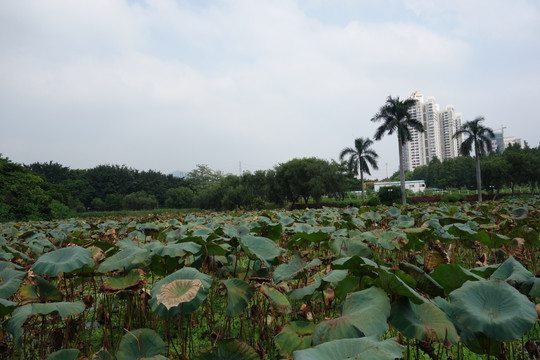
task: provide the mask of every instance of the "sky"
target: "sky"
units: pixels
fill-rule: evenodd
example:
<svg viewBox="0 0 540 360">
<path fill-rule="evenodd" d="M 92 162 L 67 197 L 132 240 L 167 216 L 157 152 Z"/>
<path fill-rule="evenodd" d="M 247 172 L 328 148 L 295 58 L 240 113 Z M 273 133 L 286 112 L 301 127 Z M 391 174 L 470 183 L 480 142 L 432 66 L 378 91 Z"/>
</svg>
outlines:
<svg viewBox="0 0 540 360">
<path fill-rule="evenodd" d="M 378 124 L 370 121 L 389 96 L 405 99 L 417 90 L 426 97 L 433 96 L 442 109 L 451 104 L 467 121 L 484 115 L 484 125 L 522 139 L 535 147 L 540 143 L 540 115 L 532 106 L 540 101 L 540 0 L 132 0 L 24 0 L 0 2 L 0 154 L 15 162 L 27 164 L 53 161 L 74 169 L 87 169 L 103 164 L 123 165 L 138 170 L 154 170 L 166 173 L 192 170 L 200 163 L 229 174 L 268 169 L 295 158 L 314 157 L 337 161 L 342 148 L 353 146 L 355 137 L 373 137 Z M 397 139 L 394 134 L 374 143 L 373 148 L 379 155 L 379 171 L 372 171 L 372 177 L 383 178 L 399 170 Z"/>
</svg>

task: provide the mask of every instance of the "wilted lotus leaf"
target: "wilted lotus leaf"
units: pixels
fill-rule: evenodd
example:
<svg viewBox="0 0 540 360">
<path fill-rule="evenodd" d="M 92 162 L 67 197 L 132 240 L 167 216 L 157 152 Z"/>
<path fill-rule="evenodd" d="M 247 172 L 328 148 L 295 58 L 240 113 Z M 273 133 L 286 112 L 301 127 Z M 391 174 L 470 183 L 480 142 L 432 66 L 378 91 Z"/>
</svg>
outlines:
<svg viewBox="0 0 540 360">
<path fill-rule="evenodd" d="M 189 302 L 195 298 L 198 292 L 203 286 L 202 282 L 198 279 L 194 279 L 190 280 L 186 279 L 178 279 L 180 280 L 175 280 L 167 284 L 162 285 L 160 291 L 156 296 L 157 302 L 164 305 L 168 310 L 179 305 L 179 304 Z"/>
<path fill-rule="evenodd" d="M 121 291 L 136 291 L 141 289 L 145 284 L 144 272 L 140 269 L 132 269 L 127 275 L 123 276 L 113 276 L 106 279 L 101 286 L 100 289 L 102 292 L 109 295 L 118 293 Z"/>
</svg>

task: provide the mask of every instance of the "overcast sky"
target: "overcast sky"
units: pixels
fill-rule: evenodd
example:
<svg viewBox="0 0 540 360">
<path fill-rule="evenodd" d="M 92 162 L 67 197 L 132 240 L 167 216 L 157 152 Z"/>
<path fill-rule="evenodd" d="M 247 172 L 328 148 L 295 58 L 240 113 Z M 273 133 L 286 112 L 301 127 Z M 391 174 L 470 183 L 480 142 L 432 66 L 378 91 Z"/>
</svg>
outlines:
<svg viewBox="0 0 540 360">
<path fill-rule="evenodd" d="M 337 160 L 341 150 L 359 137 L 373 137 L 377 124 L 370 121 L 389 95 L 407 99 L 414 91 L 434 97 L 442 109 L 451 103 L 466 121 L 481 115 L 486 118 L 485 124 L 496 131 L 505 125 L 504 135 L 522 138 L 535 147 L 540 142 L 540 118 L 537 106 L 540 100 L 540 0 L 271 0 L 19 0 L 0 2 L 0 153 L 17 163 L 57 162 L 76 170 L 104 164 L 124 165 L 138 170 L 191 171 L 198 163 L 229 173 L 270 169 L 293 158 L 314 157 Z M 397 138 L 393 135 L 375 143 L 374 148 L 379 154 L 379 171 L 372 174 L 381 178 L 398 170 Z"/>
</svg>

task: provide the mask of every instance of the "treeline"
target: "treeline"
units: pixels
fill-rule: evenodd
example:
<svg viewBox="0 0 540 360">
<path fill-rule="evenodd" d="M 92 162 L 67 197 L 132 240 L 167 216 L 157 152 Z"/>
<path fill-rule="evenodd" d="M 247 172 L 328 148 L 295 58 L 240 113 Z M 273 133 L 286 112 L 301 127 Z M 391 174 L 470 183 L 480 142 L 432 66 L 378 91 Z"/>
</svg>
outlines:
<svg viewBox="0 0 540 360">
<path fill-rule="evenodd" d="M 216 210 L 245 209 L 258 209 L 283 206 L 287 202 L 295 202 L 298 198 L 319 200 L 324 194 L 342 195 L 351 188 L 359 188 L 358 181 L 348 175 L 341 164 L 314 158 L 295 159 L 266 171 L 246 172 L 240 176 L 215 171 L 204 165 L 199 165 L 183 178 L 154 171 L 140 171 L 119 165 L 101 165 L 87 170 L 71 169 L 55 162 L 20 165 L 0 156 L 0 222 L 62 218 L 89 211 L 144 210 L 160 208 L 195 208 Z"/>
<path fill-rule="evenodd" d="M 147 210 L 159 208 L 194 208 L 216 210 L 277 208 L 303 200 L 306 204 L 310 198 L 319 203 L 324 195 L 341 200 L 348 191 L 361 189 L 360 181 L 347 171 L 346 163 L 338 163 L 315 158 L 294 159 L 276 166 L 272 169 L 244 173 L 240 176 L 215 171 L 204 165 L 199 165 L 183 178 L 163 174 L 157 171 L 140 171 L 117 165 L 101 165 L 91 169 L 72 169 L 53 162 L 22 165 L 14 163 L 0 155 L 0 222 L 31 220 L 44 220 L 69 217 L 87 211 Z M 526 186 L 533 192 L 540 183 L 540 148 L 523 148 L 513 144 L 502 154 L 495 153 L 481 158 L 483 190 L 497 192 L 504 187 L 514 188 Z M 437 159 L 406 174 L 406 180 L 425 180 L 428 188 L 460 188 L 476 189 L 475 160 L 471 157 L 458 157 L 441 162 Z M 399 173 L 395 173 L 390 180 L 399 180 Z"/>
<path fill-rule="evenodd" d="M 513 193 L 517 186 L 526 187 L 533 192 L 540 183 L 540 147 L 534 148 L 527 147 L 522 148 L 517 144 L 512 144 L 502 153 L 494 152 L 487 156 L 482 156 L 481 161 L 482 187 L 485 191 L 499 192 L 502 188 L 509 187 Z M 459 157 L 442 161 L 435 158 L 428 165 L 417 167 L 414 171 L 406 173 L 406 180 L 426 180 L 426 187 L 443 189 L 452 188 L 461 188 L 476 189 L 475 159 L 471 157 Z M 399 173 L 395 173 L 391 178 L 399 180 Z"/>
</svg>

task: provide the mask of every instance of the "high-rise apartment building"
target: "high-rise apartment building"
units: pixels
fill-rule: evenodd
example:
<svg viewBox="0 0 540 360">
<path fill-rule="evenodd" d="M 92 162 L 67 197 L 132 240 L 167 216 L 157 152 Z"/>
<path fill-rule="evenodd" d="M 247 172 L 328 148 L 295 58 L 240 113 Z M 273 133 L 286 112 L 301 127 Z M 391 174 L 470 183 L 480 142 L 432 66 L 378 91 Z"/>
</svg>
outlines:
<svg viewBox="0 0 540 360">
<path fill-rule="evenodd" d="M 456 132 L 461 126 L 462 119 L 461 114 L 455 112 L 454 107 L 450 105 L 445 110 L 440 111 L 439 106 L 435 101 L 435 97 L 429 97 L 424 101 L 422 94 L 416 92 L 411 95 L 411 98 L 415 99 L 416 103 L 410 110 L 411 117 L 422 123 L 425 131 L 421 133 L 411 128 L 411 140 L 404 147 L 405 169 L 411 171 L 417 167 L 422 165 L 426 165 L 436 156 L 440 161 L 458 156 L 461 139 L 454 139 L 453 137 Z"/>
</svg>

